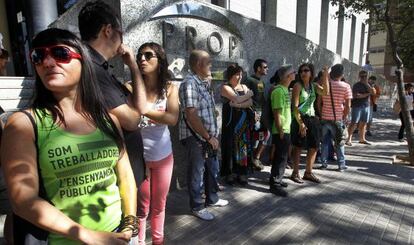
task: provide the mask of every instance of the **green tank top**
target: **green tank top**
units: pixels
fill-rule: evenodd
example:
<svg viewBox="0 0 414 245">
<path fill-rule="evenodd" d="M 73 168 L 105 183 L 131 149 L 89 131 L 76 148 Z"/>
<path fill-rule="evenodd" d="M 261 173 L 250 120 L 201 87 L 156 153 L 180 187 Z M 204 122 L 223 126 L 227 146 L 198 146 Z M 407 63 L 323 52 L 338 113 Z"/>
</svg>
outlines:
<svg viewBox="0 0 414 245">
<path fill-rule="evenodd" d="M 52 204 L 67 216 L 76 222 L 89 229 L 103 231 L 113 231 L 119 226 L 122 216 L 120 195 L 115 172 L 115 167 L 119 156 L 119 152 L 115 141 L 97 129 L 92 133 L 85 135 L 76 135 L 65 131 L 54 124 L 51 116 L 47 115 L 41 119 L 36 116 L 36 122 L 38 130 L 39 165 L 44 186 L 48 197 Z M 59 235 L 50 233 L 48 238 L 49 244 L 56 244 L 63 245 L 79 243 Z"/>
<path fill-rule="evenodd" d="M 303 114 L 310 116 L 315 116 L 314 102 L 316 99 L 316 94 L 315 87 L 313 83 L 311 83 L 310 86 L 310 90 L 306 90 L 302 83 L 302 88 L 299 97 L 299 111 Z"/>
</svg>

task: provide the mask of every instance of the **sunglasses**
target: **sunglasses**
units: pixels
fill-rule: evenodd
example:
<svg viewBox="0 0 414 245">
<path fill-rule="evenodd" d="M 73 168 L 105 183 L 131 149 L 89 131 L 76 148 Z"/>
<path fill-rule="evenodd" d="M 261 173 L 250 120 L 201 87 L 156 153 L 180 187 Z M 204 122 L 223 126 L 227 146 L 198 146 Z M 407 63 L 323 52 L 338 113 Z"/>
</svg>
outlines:
<svg viewBox="0 0 414 245">
<path fill-rule="evenodd" d="M 140 53 L 137 54 L 137 57 L 138 61 L 142 59 L 143 55 L 145 57 L 143 58 L 147 61 L 151 59 L 152 58 L 157 58 L 159 57 L 155 54 L 149 51 L 148 52 Z"/>
<path fill-rule="evenodd" d="M 310 72 L 310 69 L 303 69 L 302 71 L 301 69 L 299 73 L 308 72 Z"/>
<path fill-rule="evenodd" d="M 66 64 L 71 62 L 72 59 L 77 59 L 82 60 L 82 56 L 80 54 L 73 51 L 68 48 L 68 47 L 60 45 L 54 45 L 56 46 L 44 47 L 40 47 L 32 49 L 30 53 L 30 58 L 33 64 L 38 65 L 40 65 L 47 56 L 49 55 L 58 63 L 62 63 Z"/>
</svg>

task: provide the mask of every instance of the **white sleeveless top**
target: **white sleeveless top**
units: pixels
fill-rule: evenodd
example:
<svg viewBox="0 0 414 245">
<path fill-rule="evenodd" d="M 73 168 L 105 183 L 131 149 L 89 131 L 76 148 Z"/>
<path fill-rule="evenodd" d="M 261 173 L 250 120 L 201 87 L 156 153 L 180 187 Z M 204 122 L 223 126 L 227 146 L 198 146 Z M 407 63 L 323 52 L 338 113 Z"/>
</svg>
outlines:
<svg viewBox="0 0 414 245">
<path fill-rule="evenodd" d="M 163 124 L 160 124 L 149 118 L 141 115 L 141 120 L 139 126 L 141 129 L 141 133 L 143 142 L 144 152 L 144 157 L 145 161 L 157 161 L 161 160 L 165 158 L 172 153 L 172 148 L 169 129 L 167 125 Z M 153 110 L 162 111 L 167 111 L 167 99 L 165 94 L 164 99 L 159 99 L 154 103 L 148 103 Z"/>
</svg>

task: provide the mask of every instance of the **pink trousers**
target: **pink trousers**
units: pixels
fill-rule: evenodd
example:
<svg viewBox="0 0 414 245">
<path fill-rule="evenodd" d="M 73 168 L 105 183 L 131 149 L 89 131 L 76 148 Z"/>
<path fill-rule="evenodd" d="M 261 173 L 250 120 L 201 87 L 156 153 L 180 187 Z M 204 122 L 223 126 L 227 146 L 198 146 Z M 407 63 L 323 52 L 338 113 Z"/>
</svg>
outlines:
<svg viewBox="0 0 414 245">
<path fill-rule="evenodd" d="M 152 236 L 152 244 L 163 244 L 164 238 L 164 230 L 165 210 L 167 194 L 168 194 L 170 186 L 173 168 L 173 155 L 172 153 L 165 158 L 159 161 L 150 161 L 146 162 L 146 167 L 150 170 L 150 174 L 142 183 L 139 189 L 138 196 L 138 210 L 137 212 L 139 220 L 139 232 L 138 236 L 140 245 L 145 244 L 146 222 L 147 218 L 150 212 L 150 217 Z"/>
</svg>

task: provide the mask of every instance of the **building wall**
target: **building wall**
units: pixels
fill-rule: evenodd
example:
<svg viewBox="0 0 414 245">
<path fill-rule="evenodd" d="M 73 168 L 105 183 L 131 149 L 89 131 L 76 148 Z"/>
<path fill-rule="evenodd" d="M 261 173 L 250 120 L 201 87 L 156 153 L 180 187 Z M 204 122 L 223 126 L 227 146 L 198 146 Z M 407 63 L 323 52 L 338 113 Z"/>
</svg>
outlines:
<svg viewBox="0 0 414 245">
<path fill-rule="evenodd" d="M 247 17 L 252 18 L 257 20 L 261 20 L 261 0 L 250 0 L 246 1 L 234 0 L 229 0 L 229 4 L 230 10 L 243 15 Z"/>
<path fill-rule="evenodd" d="M 384 32 L 380 31 L 382 32 L 373 33 L 370 37 L 370 48 L 384 48 L 386 46 L 386 42 L 387 36 L 386 32 Z"/>
<path fill-rule="evenodd" d="M 333 52 L 336 52 L 337 37 L 338 27 L 338 19 L 334 17 L 335 13 L 339 10 L 338 6 L 335 6 L 329 5 L 329 12 L 328 16 L 329 16 L 328 24 L 327 45 L 327 49 Z"/>
<path fill-rule="evenodd" d="M 319 39 L 321 19 L 320 20 L 321 12 L 321 7 L 322 1 L 320 0 L 308 0 L 307 12 L 306 33 L 306 38 L 312 41 L 317 44 L 319 44 Z"/>
<path fill-rule="evenodd" d="M 352 61 L 357 64 L 359 64 L 360 51 L 361 41 L 361 32 L 362 22 L 361 18 L 357 18 L 361 16 L 357 16 L 356 20 L 355 33 L 354 45 L 353 54 L 353 59 Z"/>
<path fill-rule="evenodd" d="M 341 56 L 348 59 L 352 58 L 352 62 L 359 64 L 361 59 L 364 64 L 366 51 L 368 32 L 361 44 L 361 27 L 368 17 L 365 13 L 356 15 L 356 23 L 353 35 L 351 31 L 352 19 L 345 18 L 343 28 Z M 280 28 L 294 33 L 297 32 L 297 25 L 302 23 L 297 23 L 297 10 L 298 0 L 266 0 L 266 13 L 264 13 L 266 23 L 276 26 Z M 306 30 L 306 33 L 299 33 L 317 45 L 320 43 L 321 21 L 321 10 L 322 0 L 307 0 L 306 23 L 306 27 L 300 28 L 300 30 Z M 261 16 L 261 0 L 255 0 L 244 1 L 234 0 L 228 0 L 230 10 L 241 14 L 248 17 L 260 20 Z M 333 6 L 329 3 L 327 31 L 326 48 L 333 52 L 337 52 L 338 19 L 334 16 L 339 9 L 338 6 Z M 218 4 L 224 7 L 224 1 L 219 1 Z M 351 47 L 352 42 L 353 46 L 352 55 L 350 55 Z M 361 45 L 363 46 L 363 51 L 361 54 Z M 365 29 L 368 30 L 367 24 Z"/>
<path fill-rule="evenodd" d="M 295 33 L 296 29 L 296 17 L 297 1 L 295 0 L 278 0 L 277 3 L 276 25 L 278 27 L 291 32 Z"/>
<path fill-rule="evenodd" d="M 342 44 L 342 52 L 340 55 L 345 58 L 349 59 L 350 46 L 351 42 L 351 26 L 352 22 L 351 18 L 345 18 L 344 23 L 343 33 Z"/>
</svg>

